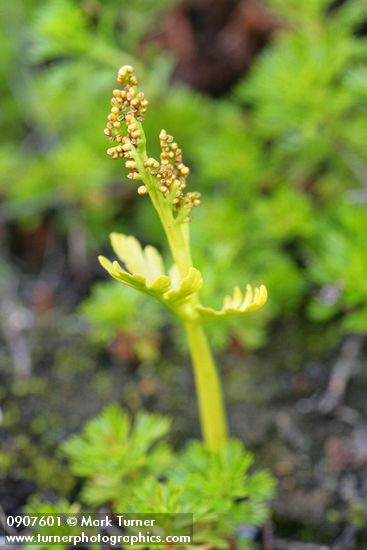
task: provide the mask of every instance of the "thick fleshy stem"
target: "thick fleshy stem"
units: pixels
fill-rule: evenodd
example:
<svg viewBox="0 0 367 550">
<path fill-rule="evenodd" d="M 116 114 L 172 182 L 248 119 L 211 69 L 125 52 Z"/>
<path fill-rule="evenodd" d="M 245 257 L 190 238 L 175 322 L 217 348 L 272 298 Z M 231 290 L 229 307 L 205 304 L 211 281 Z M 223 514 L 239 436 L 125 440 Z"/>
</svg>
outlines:
<svg viewBox="0 0 367 550">
<path fill-rule="evenodd" d="M 201 324 L 193 322 L 186 322 L 185 327 L 189 345 L 190 352 L 193 364 L 198 401 L 200 418 L 203 437 L 209 449 L 213 451 L 218 451 L 224 446 L 227 440 L 227 424 L 221 385 L 220 381 L 208 341 L 207 337 Z"/>
</svg>

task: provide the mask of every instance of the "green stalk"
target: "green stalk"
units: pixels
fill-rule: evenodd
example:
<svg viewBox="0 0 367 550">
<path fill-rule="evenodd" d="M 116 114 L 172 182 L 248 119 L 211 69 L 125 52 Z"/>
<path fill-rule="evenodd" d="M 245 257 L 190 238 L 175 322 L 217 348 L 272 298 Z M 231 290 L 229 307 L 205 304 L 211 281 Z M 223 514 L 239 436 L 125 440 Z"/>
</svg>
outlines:
<svg viewBox="0 0 367 550">
<path fill-rule="evenodd" d="M 198 399 L 200 419 L 203 438 L 206 444 L 211 451 L 218 451 L 223 447 L 227 440 L 227 426 L 221 384 L 204 329 L 201 324 L 194 322 L 186 322 L 185 327 L 191 356 L 194 369 L 195 382 Z"/>
<path fill-rule="evenodd" d="M 194 373 L 195 383 L 198 400 L 201 429 L 204 441 L 210 450 L 217 451 L 223 447 L 227 439 L 227 424 L 221 385 L 217 370 L 203 326 L 199 321 L 192 321 L 186 320 L 185 326 Z M 171 227 L 164 227 L 174 259 L 180 270 L 181 277 L 185 276 L 192 264 L 189 242 L 188 224 L 181 224 Z M 192 298 L 192 306 L 199 302 L 198 292 Z M 178 233 L 173 230 L 181 229 Z"/>
<path fill-rule="evenodd" d="M 201 429 L 204 441 L 210 450 L 217 451 L 223 447 L 227 439 L 227 425 L 221 385 L 217 370 L 203 326 L 200 322 L 186 320 L 185 326 L 194 373 L 195 383 L 198 400 Z M 163 219 L 162 223 L 164 228 L 173 258 L 179 269 L 182 278 L 186 276 L 189 269 L 192 265 L 189 237 L 189 231 L 188 224 L 174 224 L 167 225 Z M 190 299 L 194 307 L 199 301 L 198 292 Z"/>
</svg>

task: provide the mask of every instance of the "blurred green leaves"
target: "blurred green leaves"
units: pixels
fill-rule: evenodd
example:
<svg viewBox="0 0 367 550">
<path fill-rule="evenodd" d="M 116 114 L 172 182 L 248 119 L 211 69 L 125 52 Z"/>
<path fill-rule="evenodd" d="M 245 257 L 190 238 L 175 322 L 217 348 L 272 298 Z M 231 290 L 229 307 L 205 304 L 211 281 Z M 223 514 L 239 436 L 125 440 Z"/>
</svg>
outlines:
<svg viewBox="0 0 367 550">
<path fill-rule="evenodd" d="M 123 494 L 127 501 L 133 490 L 138 490 L 140 482 L 143 477 L 151 474 L 158 475 L 164 472 L 171 462 L 171 453 L 166 444 L 158 441 L 169 431 L 170 422 L 165 418 L 157 414 L 138 413 L 133 425 L 128 415 L 122 411 L 117 405 L 109 405 L 101 415 L 87 424 L 82 435 L 72 437 L 63 447 L 65 453 L 71 460 L 72 472 L 78 476 L 88 479 L 83 491 L 83 499 L 86 503 L 95 505 L 117 500 Z"/>
<path fill-rule="evenodd" d="M 297 179 L 313 175 L 314 171 L 326 166 L 336 178 L 352 176 L 347 157 L 351 149 L 366 163 L 366 153 L 363 145 L 361 119 L 366 115 L 367 101 L 350 88 L 349 80 L 360 81 L 365 73 L 365 64 L 367 60 L 367 50 L 364 40 L 356 34 L 356 26 L 367 13 L 367 9 L 357 2 L 349 2 L 334 11 L 326 12 L 327 2 L 316 0 L 301 7 L 295 2 L 288 3 L 274 2 L 276 8 L 285 10 L 290 28 L 280 33 L 273 46 L 266 51 L 256 65 L 249 79 L 242 82 L 235 93 L 238 97 L 253 107 L 255 113 L 254 122 L 257 130 L 263 138 L 272 142 L 269 158 L 278 170 Z M 359 6 L 360 19 L 351 20 L 347 16 L 352 8 Z"/>
<path fill-rule="evenodd" d="M 366 209 L 364 205 L 338 205 L 335 209 L 329 220 L 321 220 L 319 227 L 319 238 L 313 242 L 309 252 L 310 272 L 313 281 L 320 286 L 320 290 L 310 303 L 310 314 L 314 320 L 330 319 L 342 315 L 341 324 L 345 331 L 352 332 L 365 332 L 367 319 L 367 288 L 365 246 L 367 230 L 367 222 Z"/>
</svg>

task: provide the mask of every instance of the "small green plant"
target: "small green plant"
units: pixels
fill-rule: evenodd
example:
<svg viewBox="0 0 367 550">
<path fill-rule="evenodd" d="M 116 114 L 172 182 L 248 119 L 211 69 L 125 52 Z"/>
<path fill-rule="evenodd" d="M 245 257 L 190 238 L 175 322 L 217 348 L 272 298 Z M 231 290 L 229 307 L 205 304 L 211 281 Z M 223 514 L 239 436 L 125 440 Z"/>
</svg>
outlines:
<svg viewBox="0 0 367 550">
<path fill-rule="evenodd" d="M 243 449 L 241 441 L 230 440 L 218 451 L 213 453 L 201 442 L 191 442 L 182 452 L 174 453 L 167 444 L 160 440 L 168 434 L 170 423 L 164 416 L 141 413 L 136 416 L 134 422 L 114 403 L 105 409 L 101 415 L 87 424 L 82 434 L 75 436 L 64 444 L 63 450 L 71 461 L 73 473 L 86 480 L 80 499 L 89 508 L 109 504 L 114 513 L 194 513 L 194 545 L 207 545 L 226 549 L 230 540 L 235 538 L 237 525 L 260 526 L 265 520 L 268 513 L 266 502 L 273 494 L 274 481 L 266 471 L 260 471 L 250 475 L 249 470 L 253 463 L 252 455 Z"/>
<path fill-rule="evenodd" d="M 81 434 L 74 436 L 62 445 L 63 453 L 70 459 L 72 472 L 85 481 L 78 501 L 70 504 L 64 498 L 53 504 L 33 499 L 24 510 L 28 513 L 50 514 L 63 513 L 78 513 L 84 510 L 97 511 L 102 507 L 115 513 L 168 514 L 193 514 L 194 530 L 193 546 L 226 548 L 235 541 L 245 548 L 251 548 L 251 541 L 238 538 L 237 531 L 239 525 L 250 527 L 261 526 L 268 516 L 267 500 L 273 496 L 274 481 L 266 471 L 249 472 L 254 462 L 251 453 L 245 451 L 241 442 L 237 440 L 230 440 L 216 453 L 211 452 L 203 442 L 192 441 L 180 452 L 175 453 L 163 439 L 169 434 L 170 420 L 158 414 L 139 413 L 132 421 L 128 414 L 115 404 L 111 404 L 96 418 L 89 421 Z M 34 550 L 51 550 L 52 546 L 40 543 Z M 53 526 L 42 534 L 60 535 Z M 78 530 L 74 529 L 61 534 L 78 535 Z M 171 528 L 167 525 L 167 535 Z"/>
<path fill-rule="evenodd" d="M 193 266 L 189 231 L 192 209 L 200 205 L 200 193 L 186 191 L 189 168 L 183 163 L 182 152 L 172 136 L 163 129 L 160 133 L 161 161 L 148 157 L 145 134 L 142 125 L 148 102 L 140 89 L 132 66 L 123 66 L 118 73 L 118 81 L 124 88 L 113 90 L 112 105 L 105 132 L 110 141 L 117 144 L 107 150 L 112 159 L 124 159 L 131 180 L 139 181 L 138 194 L 149 196 L 157 212 L 167 238 L 174 263 L 167 275 L 162 259 L 157 249 L 149 245 L 143 248 L 134 237 L 115 233 L 111 235 L 112 246 L 123 267 L 116 260 L 112 263 L 103 256 L 98 259 L 113 278 L 128 286 L 153 297 L 173 311 L 183 322 L 186 332 L 194 369 L 202 431 L 205 443 L 212 452 L 223 448 L 227 441 L 227 428 L 221 386 L 212 354 L 202 325 L 207 321 L 230 316 L 241 316 L 262 307 L 268 298 L 265 286 L 253 289 L 249 284 L 244 294 L 237 286 L 231 296 L 225 296 L 222 309 L 218 310 L 200 304 L 199 291 L 203 284 L 201 272 Z"/>
</svg>

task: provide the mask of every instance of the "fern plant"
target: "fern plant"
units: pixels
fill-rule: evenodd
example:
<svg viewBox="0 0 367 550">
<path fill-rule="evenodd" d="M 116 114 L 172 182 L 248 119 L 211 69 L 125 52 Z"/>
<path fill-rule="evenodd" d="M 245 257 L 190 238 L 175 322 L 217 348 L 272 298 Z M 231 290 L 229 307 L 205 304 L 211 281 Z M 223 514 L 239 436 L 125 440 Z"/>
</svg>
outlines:
<svg viewBox="0 0 367 550">
<path fill-rule="evenodd" d="M 117 261 L 111 262 L 101 255 L 99 259 L 101 264 L 113 278 L 126 285 L 153 297 L 167 307 L 182 320 L 185 328 L 194 369 L 203 437 L 209 449 L 215 452 L 223 447 L 227 440 L 227 428 L 221 387 L 213 357 L 203 327 L 204 322 L 219 318 L 242 315 L 261 308 L 267 300 L 267 292 L 264 285 L 254 289 L 248 284 L 244 293 L 236 286 L 232 295 L 225 296 L 222 309 L 218 310 L 200 304 L 199 291 L 203 284 L 203 279 L 199 270 L 193 266 L 189 232 L 192 210 L 200 205 L 200 193 L 186 190 L 189 169 L 183 162 L 182 152 L 172 136 L 163 129 L 160 133 L 161 160 L 148 157 L 145 136 L 142 123 L 148 102 L 140 90 L 133 66 L 123 66 L 118 73 L 118 83 L 123 84 L 123 89 L 113 89 L 112 105 L 105 132 L 110 141 L 117 143 L 108 149 L 108 154 L 114 159 L 124 159 L 131 180 L 139 182 L 138 195 L 149 196 L 162 224 L 175 263 L 167 273 L 158 250 L 149 245 L 143 248 L 134 237 L 115 233 L 111 235 L 112 246 L 122 265 Z"/>
</svg>

